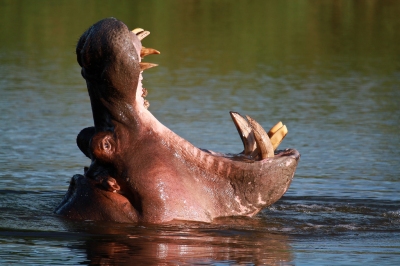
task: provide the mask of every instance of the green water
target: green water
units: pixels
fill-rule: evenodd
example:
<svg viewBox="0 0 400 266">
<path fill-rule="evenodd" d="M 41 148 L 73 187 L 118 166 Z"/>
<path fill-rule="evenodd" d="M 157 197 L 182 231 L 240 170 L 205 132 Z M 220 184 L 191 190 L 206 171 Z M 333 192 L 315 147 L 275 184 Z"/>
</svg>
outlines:
<svg viewBox="0 0 400 266">
<path fill-rule="evenodd" d="M 400 1 L 381 0 L 271 1 L 189 1 L 0 1 L 0 135 L 0 264 L 114 264 L 119 263 L 142 264 L 202 264 L 225 265 L 243 264 L 316 265 L 397 265 L 400 261 L 400 136 Z M 298 149 L 302 155 L 293 183 L 282 199 L 253 218 L 231 218 L 211 224 L 183 223 L 172 225 L 126 225 L 67 221 L 51 214 L 67 190 L 69 179 L 90 163 L 75 145 L 76 134 L 83 128 L 93 124 L 85 83 L 80 74 L 74 51 L 77 40 L 88 27 L 100 19 L 112 16 L 121 19 L 131 28 L 141 27 L 152 32 L 143 42 L 144 46 L 158 49 L 162 55 L 146 57 L 146 61 L 158 63 L 159 67 L 144 72 L 144 85 L 149 91 L 150 111 L 164 124 L 197 146 L 221 152 L 239 152 L 243 147 L 227 112 L 235 111 L 252 116 L 266 128 L 281 120 L 288 126 L 289 134 L 280 146 Z"/>
</svg>

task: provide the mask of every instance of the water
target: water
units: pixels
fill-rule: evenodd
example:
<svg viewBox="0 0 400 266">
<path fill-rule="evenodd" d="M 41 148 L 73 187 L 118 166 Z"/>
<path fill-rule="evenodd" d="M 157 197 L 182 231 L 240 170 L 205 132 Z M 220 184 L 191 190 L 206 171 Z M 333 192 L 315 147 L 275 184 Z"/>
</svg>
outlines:
<svg viewBox="0 0 400 266">
<path fill-rule="evenodd" d="M 111 1 L 39 1 L 0 1 L 0 134 L 0 264 L 113 264 L 120 263 L 143 264 L 212 264 L 216 265 L 249 264 L 314 265 L 394 265 L 400 263 L 400 136 L 400 31 L 400 1 L 343 1 L 196 1 L 122 1 L 117 4 Z M 217 220 L 212 224 L 182 222 L 166 225 L 94 223 L 90 221 L 74 222 L 55 216 L 52 212 L 64 195 L 73 174 L 80 173 L 89 162 L 75 145 L 76 134 L 84 127 L 92 125 L 90 104 L 74 53 L 75 43 L 84 30 L 97 20 L 113 15 L 131 26 L 149 29 L 152 33 L 143 44 L 161 51 L 161 55 L 148 57 L 147 61 L 159 63 L 160 67 L 146 71 L 144 84 L 149 90 L 150 111 L 164 124 L 199 147 L 225 152 L 238 152 L 243 147 L 227 112 L 231 110 L 252 116 L 266 128 L 281 120 L 288 126 L 289 134 L 280 146 L 297 148 L 302 155 L 293 183 L 282 199 L 253 218 L 229 218 Z"/>
</svg>

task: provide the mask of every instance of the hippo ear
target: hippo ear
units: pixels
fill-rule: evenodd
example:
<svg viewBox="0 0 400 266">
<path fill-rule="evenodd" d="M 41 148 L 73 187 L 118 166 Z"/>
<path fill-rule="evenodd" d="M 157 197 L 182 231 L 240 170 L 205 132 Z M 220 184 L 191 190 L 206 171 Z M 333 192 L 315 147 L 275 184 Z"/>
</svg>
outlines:
<svg viewBox="0 0 400 266">
<path fill-rule="evenodd" d="M 116 143 L 113 138 L 113 136 L 111 132 L 98 132 L 93 136 L 91 145 L 92 153 L 93 154 L 95 159 L 99 159 L 98 160 L 103 162 L 110 163 L 113 161 L 114 154 L 116 149 Z"/>
<path fill-rule="evenodd" d="M 89 158 L 91 159 L 90 149 L 90 145 L 92 138 L 95 134 L 95 128 L 93 127 L 88 127 L 80 131 L 76 139 L 76 141 L 77 145 L 82 152 Z"/>
</svg>

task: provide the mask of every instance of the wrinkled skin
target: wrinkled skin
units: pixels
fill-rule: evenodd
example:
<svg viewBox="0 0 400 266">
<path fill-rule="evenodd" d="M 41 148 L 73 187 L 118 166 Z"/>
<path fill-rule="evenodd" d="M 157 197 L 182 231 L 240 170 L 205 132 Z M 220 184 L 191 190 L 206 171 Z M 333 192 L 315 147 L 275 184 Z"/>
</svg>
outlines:
<svg viewBox="0 0 400 266">
<path fill-rule="evenodd" d="M 78 62 L 82 68 L 82 75 L 86 81 L 91 103 L 94 121 L 94 127 L 83 129 L 77 138 L 77 143 L 82 152 L 91 159 L 91 166 L 84 171 L 84 175 L 75 175 L 72 179 L 69 189 L 63 201 L 56 209 L 56 213 L 75 219 L 96 220 L 105 220 L 121 222 L 140 222 L 161 223 L 173 220 L 189 220 L 210 222 L 215 218 L 225 216 L 253 216 L 263 208 L 276 202 L 287 190 L 293 178 L 300 154 L 295 150 L 276 151 L 272 158 L 249 157 L 239 154 L 235 156 L 222 154 L 200 149 L 177 135 L 159 122 L 145 107 L 143 95 L 140 52 L 142 48 L 140 39 L 123 23 L 113 18 L 108 18 L 96 23 L 83 34 L 79 41 L 76 49 Z"/>
</svg>

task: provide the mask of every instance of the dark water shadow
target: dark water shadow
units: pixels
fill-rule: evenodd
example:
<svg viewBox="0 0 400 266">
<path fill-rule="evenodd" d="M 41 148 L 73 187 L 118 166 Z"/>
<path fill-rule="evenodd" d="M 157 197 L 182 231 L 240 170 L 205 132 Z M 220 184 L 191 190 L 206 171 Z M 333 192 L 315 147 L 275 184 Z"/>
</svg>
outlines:
<svg viewBox="0 0 400 266">
<path fill-rule="evenodd" d="M 86 250 L 88 264 L 97 265 L 140 264 L 158 264 L 162 263 L 185 264 L 211 264 L 215 263 L 232 264 L 266 264 L 270 265 L 290 263 L 293 259 L 290 243 L 287 235 L 279 234 L 272 234 L 263 229 L 263 222 L 257 219 L 237 218 L 227 218 L 211 224 L 206 224 L 187 222 L 181 222 L 165 225 L 138 225 L 89 222 L 83 223 L 65 222 L 70 231 L 78 231 L 85 234 L 86 239 L 82 245 L 73 246 L 69 248 Z"/>
</svg>

